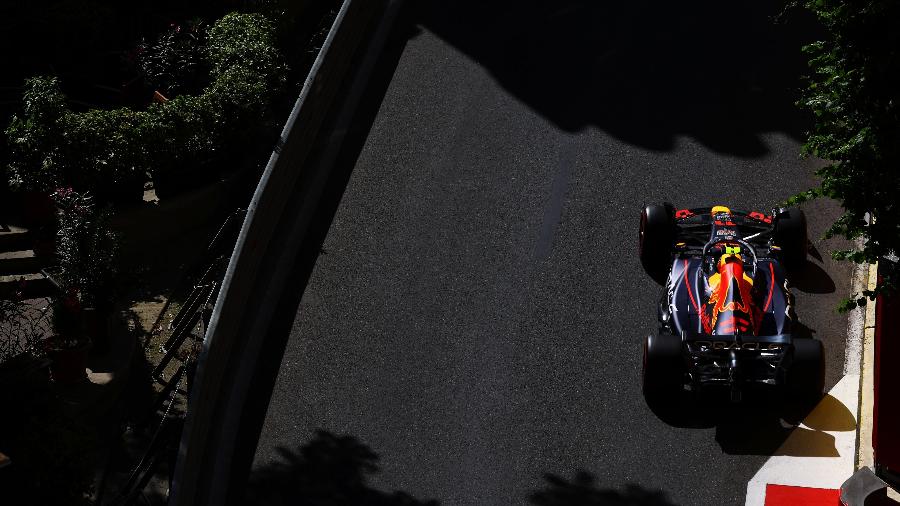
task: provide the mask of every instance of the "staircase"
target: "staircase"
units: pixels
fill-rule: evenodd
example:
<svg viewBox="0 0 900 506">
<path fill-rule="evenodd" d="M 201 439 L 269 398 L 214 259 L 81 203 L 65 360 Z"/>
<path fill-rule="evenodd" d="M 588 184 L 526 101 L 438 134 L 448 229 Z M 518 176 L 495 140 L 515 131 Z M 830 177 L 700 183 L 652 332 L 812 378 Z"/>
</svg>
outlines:
<svg viewBox="0 0 900 506">
<path fill-rule="evenodd" d="M 35 254 L 34 247 L 35 237 L 28 229 L 13 225 L 6 225 L 0 224 L 0 297 L 9 296 L 21 290 L 25 298 L 32 298 L 48 296 L 53 293 L 53 286 L 50 281 L 41 271 L 46 262 Z"/>
</svg>

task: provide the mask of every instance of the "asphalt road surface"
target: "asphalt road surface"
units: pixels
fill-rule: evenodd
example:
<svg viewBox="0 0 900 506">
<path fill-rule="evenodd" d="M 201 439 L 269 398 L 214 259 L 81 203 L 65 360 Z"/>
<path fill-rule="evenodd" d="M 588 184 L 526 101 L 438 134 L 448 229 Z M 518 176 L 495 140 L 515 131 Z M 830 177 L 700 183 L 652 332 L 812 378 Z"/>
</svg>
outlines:
<svg viewBox="0 0 900 506">
<path fill-rule="evenodd" d="M 641 341 L 656 325 L 655 305 L 660 289 L 642 270 L 636 254 L 639 209 L 643 203 L 669 201 L 684 207 L 718 204 L 763 210 L 815 184 L 816 161 L 797 158 L 804 120 L 792 106 L 802 67 L 799 45 L 811 36 L 806 21 L 792 14 L 784 25 L 771 22 L 779 7 L 758 2 L 626 3 L 616 8 L 589 2 L 432 2 L 417 2 L 395 35 L 399 58 L 389 61 L 390 84 L 377 98 L 377 111 L 301 301 L 271 399 L 250 480 L 267 498 L 333 497 L 326 503 L 414 504 L 431 498 L 444 505 L 743 504 L 747 481 L 790 431 L 776 418 L 754 415 L 758 410 L 723 407 L 697 426 L 675 427 L 660 420 L 646 406 L 640 392 Z M 816 202 L 806 207 L 816 257 L 795 282 L 799 318 L 827 347 L 827 387 L 840 379 L 848 319 L 834 309 L 849 290 L 850 267 L 830 261 L 827 251 L 841 245 L 819 239 L 839 211 L 832 202 Z"/>
</svg>

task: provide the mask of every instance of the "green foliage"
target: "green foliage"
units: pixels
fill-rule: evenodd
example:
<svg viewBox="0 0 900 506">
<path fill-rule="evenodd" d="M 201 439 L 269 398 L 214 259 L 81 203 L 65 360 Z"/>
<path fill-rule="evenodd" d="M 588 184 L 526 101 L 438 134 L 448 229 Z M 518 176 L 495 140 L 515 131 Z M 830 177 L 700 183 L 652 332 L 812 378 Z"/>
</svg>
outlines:
<svg viewBox="0 0 900 506">
<path fill-rule="evenodd" d="M 223 17 L 210 28 L 207 49 L 208 58 L 212 65 L 212 77 L 217 80 L 229 69 L 236 67 L 246 68 L 261 76 L 275 76 L 283 70 L 280 55 L 275 47 L 274 25 L 262 14 L 247 14 L 231 13 Z"/>
<path fill-rule="evenodd" d="M 275 27 L 265 16 L 258 14 L 241 14 L 233 13 L 225 16 L 210 28 L 206 55 L 212 64 L 211 75 L 214 81 L 206 93 L 218 101 L 223 115 L 236 118 L 238 123 L 260 119 L 277 91 L 284 87 L 286 70 L 275 44 Z"/>
<path fill-rule="evenodd" d="M 80 192 L 91 192 L 100 203 L 139 200 L 147 173 L 160 174 L 173 173 L 186 180 L 186 173 L 221 159 L 227 147 L 237 150 L 243 132 L 258 124 L 268 111 L 268 105 L 285 84 L 285 69 L 274 43 L 274 27 L 264 16 L 257 14 L 228 14 L 210 28 L 203 54 L 210 71 L 211 83 L 198 95 L 180 95 L 163 103 L 156 103 L 141 111 L 124 108 L 75 112 L 67 108 L 57 79 L 50 77 L 33 78 L 26 82 L 26 108 L 21 118 L 15 116 L 7 132 L 12 149 L 9 167 L 11 184 L 15 188 L 50 192 L 58 186 L 70 186 Z"/>
<path fill-rule="evenodd" d="M 59 225 L 57 236 L 57 252 L 60 270 L 59 279 L 67 292 L 78 296 L 80 305 L 87 307 L 107 307 L 112 303 L 118 271 L 117 262 L 119 247 L 119 237 L 109 226 L 110 214 L 108 210 L 99 211 L 95 209 L 91 198 L 69 189 L 59 189 L 52 195 L 59 209 L 58 215 Z"/>
<path fill-rule="evenodd" d="M 900 33 L 894 23 L 900 16 L 900 4 L 892 0 L 871 0 L 856 2 L 845 0 L 807 0 L 803 5 L 818 16 L 828 35 L 827 39 L 805 47 L 812 73 L 800 104 L 814 114 L 815 123 L 804 147 L 804 153 L 832 161 L 818 172 L 822 179 L 820 187 L 793 197 L 794 203 L 821 196 L 832 198 L 842 203 L 844 214 L 827 230 L 826 237 L 838 235 L 863 242 L 862 250 L 835 251 L 835 258 L 861 263 L 872 263 L 887 255 L 900 251 L 900 174 L 897 170 L 900 163 Z M 844 309 L 865 303 L 865 297 L 873 298 L 878 292 L 895 286 L 898 281 L 889 277 L 874 291 L 855 295 L 856 299 L 844 303 Z M 875 220 L 870 226 L 865 219 L 868 212 Z"/>
<path fill-rule="evenodd" d="M 23 117 L 14 116 L 6 132 L 11 149 L 9 166 L 10 184 L 13 189 L 48 192 L 61 185 L 69 185 L 79 190 L 96 192 L 103 201 L 116 201 L 139 198 L 149 164 L 141 137 L 141 123 L 147 120 L 143 115 L 130 109 L 98 110 L 76 113 L 68 109 L 57 79 L 53 77 L 35 77 L 26 82 L 25 105 Z"/>
<path fill-rule="evenodd" d="M 60 152 L 63 140 L 62 131 L 63 119 L 67 112 L 64 95 L 60 92 L 57 78 L 39 77 L 26 80 L 24 98 L 24 113 L 21 117 L 13 116 L 10 124 L 6 130 L 10 152 L 9 174 L 11 188 L 27 191 L 39 191 L 55 187 L 61 179 Z"/>
<path fill-rule="evenodd" d="M 147 156 L 142 137 L 142 125 L 147 119 L 145 115 L 126 108 L 110 110 L 93 109 L 82 113 L 69 113 L 65 115 L 63 125 L 65 136 L 63 147 L 66 162 L 66 180 L 75 188 L 96 193 L 101 201 L 133 200 L 141 197 L 146 174 L 153 166 Z"/>
<path fill-rule="evenodd" d="M 223 134 L 229 122 L 223 114 L 220 106 L 214 96 L 205 94 L 198 96 L 182 95 L 163 104 L 155 104 L 147 111 L 146 138 L 147 147 L 155 164 L 154 171 L 190 170 L 204 161 L 216 158 L 224 146 Z"/>
<path fill-rule="evenodd" d="M 223 17 L 208 30 L 205 54 L 210 66 L 211 82 L 200 95 L 182 95 L 162 104 L 155 104 L 146 111 L 150 119 L 146 133 L 153 159 L 158 161 L 153 169 L 159 195 L 166 181 L 176 180 L 176 184 L 190 185 L 192 180 L 208 178 L 209 167 L 221 161 L 230 149 L 237 154 L 248 146 L 247 130 L 259 127 L 260 122 L 269 112 L 269 106 L 276 94 L 284 88 L 286 69 L 275 46 L 273 25 L 262 15 L 233 13 Z M 175 144 L 168 139 L 179 139 Z"/>
<path fill-rule="evenodd" d="M 193 22 L 184 26 L 173 24 L 152 42 L 143 41 L 137 48 L 137 64 L 146 82 L 153 88 L 162 91 L 167 97 L 198 91 L 198 85 L 203 79 L 206 61 L 202 52 L 206 37 L 206 28 L 201 22 Z"/>
</svg>

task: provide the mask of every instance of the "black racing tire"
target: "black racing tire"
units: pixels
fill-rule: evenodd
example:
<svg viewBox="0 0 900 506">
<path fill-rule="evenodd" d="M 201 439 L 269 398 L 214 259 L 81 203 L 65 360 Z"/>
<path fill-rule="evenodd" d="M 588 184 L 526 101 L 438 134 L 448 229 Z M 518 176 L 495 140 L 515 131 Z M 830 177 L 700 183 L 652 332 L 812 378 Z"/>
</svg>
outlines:
<svg viewBox="0 0 900 506">
<path fill-rule="evenodd" d="M 786 268 L 794 270 L 801 269 L 806 264 L 808 251 L 808 238 L 807 221 L 803 211 L 795 207 L 779 209 L 775 218 L 774 229 L 774 238 L 775 244 L 781 247 L 783 260 Z"/>
<path fill-rule="evenodd" d="M 670 408 L 677 404 L 683 391 L 684 369 L 683 349 L 681 339 L 674 335 L 665 334 L 650 335 L 644 340 L 643 349 L 642 374 L 642 391 L 648 406 L 655 411 Z"/>
<path fill-rule="evenodd" d="M 788 393 L 792 401 L 800 404 L 801 406 L 811 408 L 821 399 L 824 389 L 825 361 L 823 344 L 820 340 L 812 338 L 798 338 L 793 341 L 793 358 L 787 374 L 787 383 Z"/>
<path fill-rule="evenodd" d="M 645 207 L 641 213 L 639 244 L 639 257 L 646 272 L 656 281 L 660 284 L 664 284 L 671 265 L 673 247 L 676 234 L 676 225 L 673 206 L 669 204 L 652 204 Z"/>
</svg>

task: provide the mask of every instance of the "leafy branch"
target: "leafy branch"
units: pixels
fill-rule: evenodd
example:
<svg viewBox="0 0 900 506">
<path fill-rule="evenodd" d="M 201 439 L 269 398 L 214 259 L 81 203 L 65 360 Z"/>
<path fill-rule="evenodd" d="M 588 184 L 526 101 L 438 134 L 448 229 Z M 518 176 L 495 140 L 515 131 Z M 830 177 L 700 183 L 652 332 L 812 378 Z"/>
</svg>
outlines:
<svg viewBox="0 0 900 506">
<path fill-rule="evenodd" d="M 804 146 L 804 154 L 822 158 L 831 162 L 816 173 L 821 177 L 821 186 L 795 196 L 790 200 L 793 204 L 820 197 L 836 199 L 845 211 L 827 230 L 826 237 L 841 236 L 862 245 L 859 249 L 832 252 L 833 258 L 859 263 L 875 263 L 900 251 L 900 175 L 896 169 L 900 164 L 900 35 L 893 23 L 900 15 L 900 4 L 891 0 L 850 1 L 846 0 L 807 0 L 802 4 L 817 16 L 827 33 L 827 38 L 804 47 L 812 74 L 798 105 L 812 112 L 815 122 Z M 842 310 L 866 304 L 866 299 L 874 299 L 879 293 L 895 290 L 900 280 L 897 275 L 888 272 L 875 290 L 858 293 L 842 304 Z"/>
</svg>

